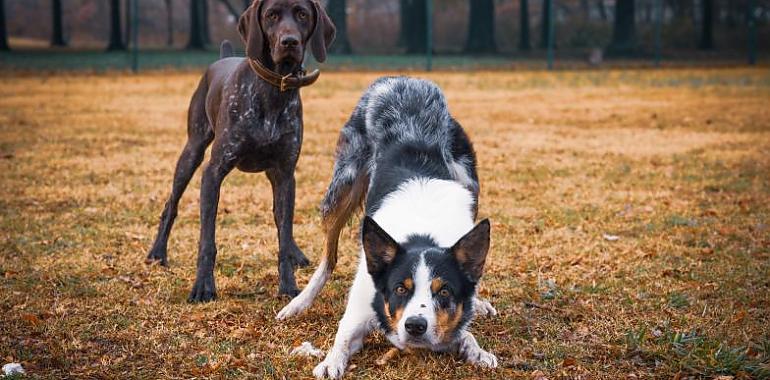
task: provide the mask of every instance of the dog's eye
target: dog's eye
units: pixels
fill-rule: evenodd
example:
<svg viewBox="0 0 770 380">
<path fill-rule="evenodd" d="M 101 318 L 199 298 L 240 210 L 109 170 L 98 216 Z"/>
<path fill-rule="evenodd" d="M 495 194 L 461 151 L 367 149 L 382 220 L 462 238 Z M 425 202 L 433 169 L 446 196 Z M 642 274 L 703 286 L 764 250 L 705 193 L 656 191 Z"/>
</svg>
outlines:
<svg viewBox="0 0 770 380">
<path fill-rule="evenodd" d="M 407 289 L 403 286 L 398 286 L 395 291 L 396 294 L 400 296 L 403 296 L 407 294 Z"/>
<path fill-rule="evenodd" d="M 278 20 L 279 16 L 278 12 L 269 12 L 267 15 L 267 19 L 274 22 Z"/>
<path fill-rule="evenodd" d="M 447 298 L 451 296 L 451 292 L 447 289 L 445 288 L 443 288 L 438 292 L 439 296 Z"/>
<path fill-rule="evenodd" d="M 307 19 L 308 15 L 304 10 L 298 10 L 296 14 L 296 15 L 298 19 L 303 21 Z"/>
</svg>

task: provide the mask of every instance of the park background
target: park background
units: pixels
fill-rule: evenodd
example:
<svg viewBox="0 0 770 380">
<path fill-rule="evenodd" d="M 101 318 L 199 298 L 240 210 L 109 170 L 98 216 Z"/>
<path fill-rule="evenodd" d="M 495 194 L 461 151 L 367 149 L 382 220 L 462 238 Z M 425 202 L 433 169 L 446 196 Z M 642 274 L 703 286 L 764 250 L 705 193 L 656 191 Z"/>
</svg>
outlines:
<svg viewBox="0 0 770 380">
<path fill-rule="evenodd" d="M 770 371 L 770 131 L 769 0 L 503 0 L 331 0 L 325 3 L 338 26 L 339 38 L 327 60 L 316 83 L 303 89 L 304 141 L 298 168 L 294 231 L 299 246 L 316 265 L 323 245 L 318 206 L 329 182 L 338 134 L 366 86 L 381 75 L 407 74 L 435 81 L 445 91 L 450 111 L 468 132 L 477 152 L 481 187 L 479 215 L 492 221 L 492 243 L 479 293 L 498 309 L 498 317 L 475 319 L 470 328 L 482 346 L 498 356 L 500 368 L 482 371 L 449 354 L 414 352 L 380 366 L 374 362 L 391 347 L 383 335 L 373 334 L 347 370 L 350 379 L 769 379 Z M 217 224 L 217 302 L 190 306 L 186 301 L 194 277 L 198 239 L 200 174 L 196 173 L 180 203 L 169 245 L 169 268 L 144 264 L 171 181 L 174 165 L 185 142 L 187 106 L 205 67 L 218 58 L 217 46 L 224 37 L 242 47 L 235 31 L 237 15 L 247 4 L 240 0 L 0 0 L 0 215 L 0 364 L 20 362 L 30 378 L 271 378 L 308 378 L 319 359 L 289 354 L 305 340 L 324 351 L 331 347 L 357 261 L 359 215 L 342 231 L 338 269 L 311 309 L 290 321 L 275 321 L 275 315 L 289 300 L 277 296 L 277 246 L 270 186 L 263 174 L 230 173 L 223 185 Z M 306 285 L 313 268 L 297 269 L 298 286 Z"/>
</svg>

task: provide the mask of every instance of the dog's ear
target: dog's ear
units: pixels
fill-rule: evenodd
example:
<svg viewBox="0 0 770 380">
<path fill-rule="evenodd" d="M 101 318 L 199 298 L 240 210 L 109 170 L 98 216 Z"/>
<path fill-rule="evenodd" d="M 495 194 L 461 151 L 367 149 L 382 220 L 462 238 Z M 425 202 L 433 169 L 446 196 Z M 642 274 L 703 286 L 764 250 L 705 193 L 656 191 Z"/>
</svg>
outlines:
<svg viewBox="0 0 770 380">
<path fill-rule="evenodd" d="M 490 244 L 490 224 L 488 219 L 484 219 L 458 241 L 450 250 L 459 264 L 465 274 L 471 282 L 478 282 L 482 274 Z"/>
<path fill-rule="evenodd" d="M 260 18 L 261 0 L 253 0 L 251 5 L 246 9 L 239 19 L 238 30 L 246 48 L 246 53 L 247 57 L 257 60 L 261 59 L 264 46 L 264 37 L 261 25 Z"/>
<path fill-rule="evenodd" d="M 326 51 L 328 47 L 330 47 L 336 36 L 336 29 L 331 20 L 328 16 L 324 8 L 318 0 L 311 0 L 314 7 L 316 15 L 315 26 L 310 38 L 310 44 L 313 55 L 318 62 L 324 62 L 326 59 Z"/>
<path fill-rule="evenodd" d="M 397 255 L 400 248 L 397 242 L 391 237 L 369 216 L 365 216 L 363 221 L 362 234 L 363 249 L 365 253 L 368 272 L 374 277 L 381 273 L 393 262 Z"/>
</svg>

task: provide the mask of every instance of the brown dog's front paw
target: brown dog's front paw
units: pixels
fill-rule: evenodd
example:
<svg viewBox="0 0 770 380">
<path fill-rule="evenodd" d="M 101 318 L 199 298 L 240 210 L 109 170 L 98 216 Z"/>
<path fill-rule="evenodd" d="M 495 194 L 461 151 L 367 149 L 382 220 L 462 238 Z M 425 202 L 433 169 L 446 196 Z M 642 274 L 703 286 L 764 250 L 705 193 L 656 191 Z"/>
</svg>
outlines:
<svg viewBox="0 0 770 380">
<path fill-rule="evenodd" d="M 145 260 L 145 264 L 150 264 L 159 263 L 160 265 L 165 267 L 168 266 L 167 259 L 167 252 L 165 247 L 156 247 L 154 246 L 149 252 Z"/>
<path fill-rule="evenodd" d="M 195 283 L 189 296 L 187 301 L 190 303 L 200 303 L 212 301 L 216 300 L 217 296 L 213 278 L 213 276 L 202 279 L 198 278 Z"/>
<path fill-rule="evenodd" d="M 280 286 L 279 289 L 279 296 L 280 296 L 284 295 L 290 297 L 288 298 L 293 298 L 297 296 L 300 292 L 296 287 L 297 286 Z"/>
<path fill-rule="evenodd" d="M 298 268 L 296 267 L 302 268 L 307 267 L 311 264 L 309 260 L 299 248 L 294 244 L 290 244 L 286 249 L 287 256 L 291 263 L 293 267 Z"/>
</svg>

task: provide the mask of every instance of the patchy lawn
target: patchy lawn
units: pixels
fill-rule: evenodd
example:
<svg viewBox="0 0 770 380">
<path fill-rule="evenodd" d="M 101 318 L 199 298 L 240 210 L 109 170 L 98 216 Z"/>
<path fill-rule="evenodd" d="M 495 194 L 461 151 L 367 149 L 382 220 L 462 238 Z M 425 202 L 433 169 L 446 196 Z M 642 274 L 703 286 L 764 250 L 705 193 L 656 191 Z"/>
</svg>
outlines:
<svg viewBox="0 0 770 380">
<path fill-rule="evenodd" d="M 445 354 L 417 353 L 378 367 L 374 361 L 390 347 L 380 334 L 369 338 L 363 351 L 351 360 L 350 378 L 620 378 L 708 377 L 723 374 L 746 378 L 770 377 L 770 74 L 764 69 L 447 73 L 427 74 L 445 89 L 452 113 L 466 127 L 478 151 L 482 189 L 480 215 L 493 221 L 493 245 L 481 291 L 501 312 L 497 318 L 476 320 L 472 327 L 483 346 L 498 355 L 502 366 L 495 370 L 479 370 Z M 217 302 L 190 306 L 185 301 L 193 281 L 197 246 L 199 173 L 183 198 L 169 245 L 169 270 L 142 263 L 170 188 L 174 163 L 185 141 L 185 112 L 199 73 L 157 72 L 136 76 L 117 74 L 1 75 L 0 95 L 0 359 L 21 362 L 32 377 L 177 378 L 308 377 L 317 361 L 287 355 L 291 349 L 306 340 L 325 350 L 331 345 L 355 268 L 357 219 L 343 233 L 338 270 L 311 310 L 288 322 L 275 322 L 274 315 L 288 301 L 277 297 L 277 245 L 269 185 L 264 176 L 234 172 L 224 183 L 218 222 Z M 378 74 L 323 73 L 318 84 L 304 90 L 305 140 L 297 175 L 296 239 L 315 264 L 323 246 L 317 208 L 329 179 L 336 136 L 362 91 Z M 304 286 L 314 268 L 298 270 L 299 285 Z"/>
</svg>

